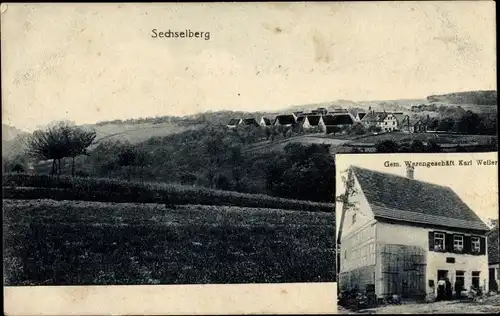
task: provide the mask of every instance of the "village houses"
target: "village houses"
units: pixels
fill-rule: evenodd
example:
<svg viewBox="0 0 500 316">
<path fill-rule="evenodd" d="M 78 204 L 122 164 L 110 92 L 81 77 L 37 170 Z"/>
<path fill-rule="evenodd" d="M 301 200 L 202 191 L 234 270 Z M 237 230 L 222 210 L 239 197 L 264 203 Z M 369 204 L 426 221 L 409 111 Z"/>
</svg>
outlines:
<svg viewBox="0 0 500 316">
<path fill-rule="evenodd" d="M 227 125 L 227 127 L 231 128 L 235 128 L 239 126 L 259 126 L 259 123 L 253 118 L 248 118 L 242 119 L 238 118 L 234 118 L 230 120 L 230 121 Z"/>
<path fill-rule="evenodd" d="M 448 278 L 452 284 L 466 290 L 473 288 L 488 291 L 488 262 L 486 234 L 490 229 L 460 198 L 451 188 L 415 180 L 413 168 L 407 168 L 407 176 L 403 177 L 374 171 L 357 167 L 350 167 L 348 177 L 354 191 L 342 210 L 338 238 L 339 286 L 341 291 L 354 289 L 360 291 L 373 289 L 378 298 L 384 298 L 394 295 L 411 298 L 434 300 L 437 293 L 437 284 L 440 279 Z"/>
<path fill-rule="evenodd" d="M 347 128 L 355 123 L 360 123 L 367 128 L 374 127 L 379 127 L 381 131 L 385 132 L 402 131 L 412 133 L 418 133 L 427 131 L 426 123 L 420 119 L 410 118 L 409 115 L 399 112 L 377 112 L 369 108 L 368 112 L 364 112 L 356 110 L 351 112 L 336 106 L 330 113 L 326 108 L 318 108 L 308 113 L 301 111 L 296 111 L 291 114 L 280 114 L 273 118 L 261 117 L 258 123 L 254 118 L 234 118 L 226 125 L 230 128 L 234 128 L 241 125 L 264 126 L 262 127 L 281 126 L 288 127 L 300 125 L 304 130 L 311 130 L 315 128 L 320 128 L 325 134 L 336 133 Z"/>
</svg>

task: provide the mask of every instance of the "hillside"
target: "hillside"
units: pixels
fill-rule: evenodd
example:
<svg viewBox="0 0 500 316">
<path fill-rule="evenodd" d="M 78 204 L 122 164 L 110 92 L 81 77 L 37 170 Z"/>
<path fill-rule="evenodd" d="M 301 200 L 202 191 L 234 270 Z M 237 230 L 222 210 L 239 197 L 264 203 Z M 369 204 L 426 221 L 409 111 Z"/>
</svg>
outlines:
<svg viewBox="0 0 500 316">
<path fill-rule="evenodd" d="M 497 105 L 497 91 L 493 90 L 485 90 L 483 91 L 475 91 L 461 92 L 451 93 L 439 95 L 432 95 L 427 97 L 428 102 L 441 102 L 460 105 L 464 104 L 473 105 Z"/>
<path fill-rule="evenodd" d="M 94 129 L 97 135 L 95 143 L 96 144 L 104 140 L 109 140 L 114 141 L 118 140 L 123 141 L 128 141 L 132 143 L 137 143 L 145 141 L 152 137 L 162 137 L 202 127 L 202 124 L 187 124 L 183 125 L 176 123 L 171 123 L 167 122 L 158 124 L 150 123 L 123 123 L 121 124 L 111 123 L 95 125 L 86 125 L 86 126 Z"/>
<path fill-rule="evenodd" d="M 17 128 L 10 126 L 6 124 L 2 124 L 2 141 L 10 141 L 21 135 L 28 133 Z"/>
</svg>

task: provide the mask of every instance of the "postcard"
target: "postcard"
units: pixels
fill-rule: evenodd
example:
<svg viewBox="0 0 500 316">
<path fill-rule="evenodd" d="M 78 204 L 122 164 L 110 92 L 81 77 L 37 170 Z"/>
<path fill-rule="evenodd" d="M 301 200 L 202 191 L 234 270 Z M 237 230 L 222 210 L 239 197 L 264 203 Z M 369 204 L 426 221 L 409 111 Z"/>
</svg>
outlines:
<svg viewBox="0 0 500 316">
<path fill-rule="evenodd" d="M 345 283 L 337 238 L 339 219 L 339 172 L 349 166 L 337 164 L 348 155 L 373 162 L 372 153 L 385 157 L 391 154 L 464 155 L 471 158 L 489 151 L 486 162 L 497 149 L 497 117 L 495 5 L 494 1 L 428 2 L 386 2 L 282 3 L 199 3 L 1 4 L 2 122 L 2 166 L 5 314 L 10 315 L 100 315 L 333 314 L 344 310 L 340 286 Z M 441 176 L 460 183 L 470 175 L 457 172 Z M 486 180 L 474 186 L 490 192 L 498 188 Z M 393 165 L 394 172 L 404 167 L 402 160 L 381 158 Z M 477 269 L 482 287 L 486 273 L 483 266 Z M 415 177 L 423 176 L 421 165 L 415 165 Z M 428 281 L 440 282 L 430 275 L 419 276 Z M 456 270 L 446 275 L 455 284 Z M 463 286 L 470 286 L 468 269 Z M 494 200 L 473 196 L 492 205 Z M 473 237 L 484 237 L 480 227 Z M 497 167 L 485 163 L 484 170 Z"/>
</svg>

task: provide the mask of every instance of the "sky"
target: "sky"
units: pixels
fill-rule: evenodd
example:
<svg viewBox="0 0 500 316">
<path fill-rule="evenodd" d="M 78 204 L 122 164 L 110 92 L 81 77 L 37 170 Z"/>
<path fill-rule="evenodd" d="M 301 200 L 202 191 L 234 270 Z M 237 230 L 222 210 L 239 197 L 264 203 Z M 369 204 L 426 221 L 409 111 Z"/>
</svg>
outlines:
<svg viewBox="0 0 500 316">
<path fill-rule="evenodd" d="M 455 166 L 445 167 L 428 167 L 417 166 L 414 170 L 414 179 L 426 182 L 449 187 L 487 224 L 489 219 L 498 219 L 499 202 L 498 197 L 498 166 L 477 166 L 474 162 L 478 159 L 498 161 L 498 153 L 466 153 L 422 154 L 413 153 L 409 154 L 381 154 L 336 155 L 336 168 L 338 180 L 350 166 L 356 166 L 376 171 L 393 174 L 405 177 L 406 173 L 404 161 L 423 162 L 447 160 L 455 160 Z M 339 195 L 346 191 L 342 181 L 336 181 L 336 191 Z M 474 164 L 470 167 L 459 166 L 458 160 L 473 160 Z M 384 167 L 386 161 L 399 163 L 402 167 Z M 337 212 L 337 227 L 340 223 L 341 212 Z M 337 203 L 336 209 L 342 209 L 342 203 Z"/>
<path fill-rule="evenodd" d="M 240 110 L 245 111 L 278 110 L 287 106 L 338 100 L 386 100 L 402 98 L 424 98 L 432 94 L 474 90 L 496 89 L 496 62 L 495 7 L 493 1 L 449 2 L 425 2 L 247 3 L 119 4 L 2 4 L 2 122 L 28 131 L 56 120 L 71 120 L 81 124 L 107 120 L 168 115 L 186 115 L 212 110 Z M 161 31 L 191 31 L 210 32 L 210 40 L 199 38 L 172 39 L 151 37 L 152 28 Z"/>
</svg>

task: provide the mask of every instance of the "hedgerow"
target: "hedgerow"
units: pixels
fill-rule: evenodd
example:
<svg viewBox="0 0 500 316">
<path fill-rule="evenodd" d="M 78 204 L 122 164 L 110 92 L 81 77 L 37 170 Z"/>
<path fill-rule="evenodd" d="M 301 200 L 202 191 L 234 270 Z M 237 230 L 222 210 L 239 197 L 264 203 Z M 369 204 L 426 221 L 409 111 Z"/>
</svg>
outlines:
<svg viewBox="0 0 500 316">
<path fill-rule="evenodd" d="M 334 205 L 329 203 L 321 203 L 280 198 L 264 195 L 242 193 L 231 191 L 216 190 L 199 187 L 165 183 L 139 182 L 102 178 L 81 178 L 77 177 L 22 174 L 3 174 L 3 188 L 4 198 L 17 199 L 34 199 L 75 200 L 113 202 L 164 203 L 170 205 L 195 204 L 208 205 L 219 205 L 281 209 L 323 212 L 334 212 Z"/>
</svg>

